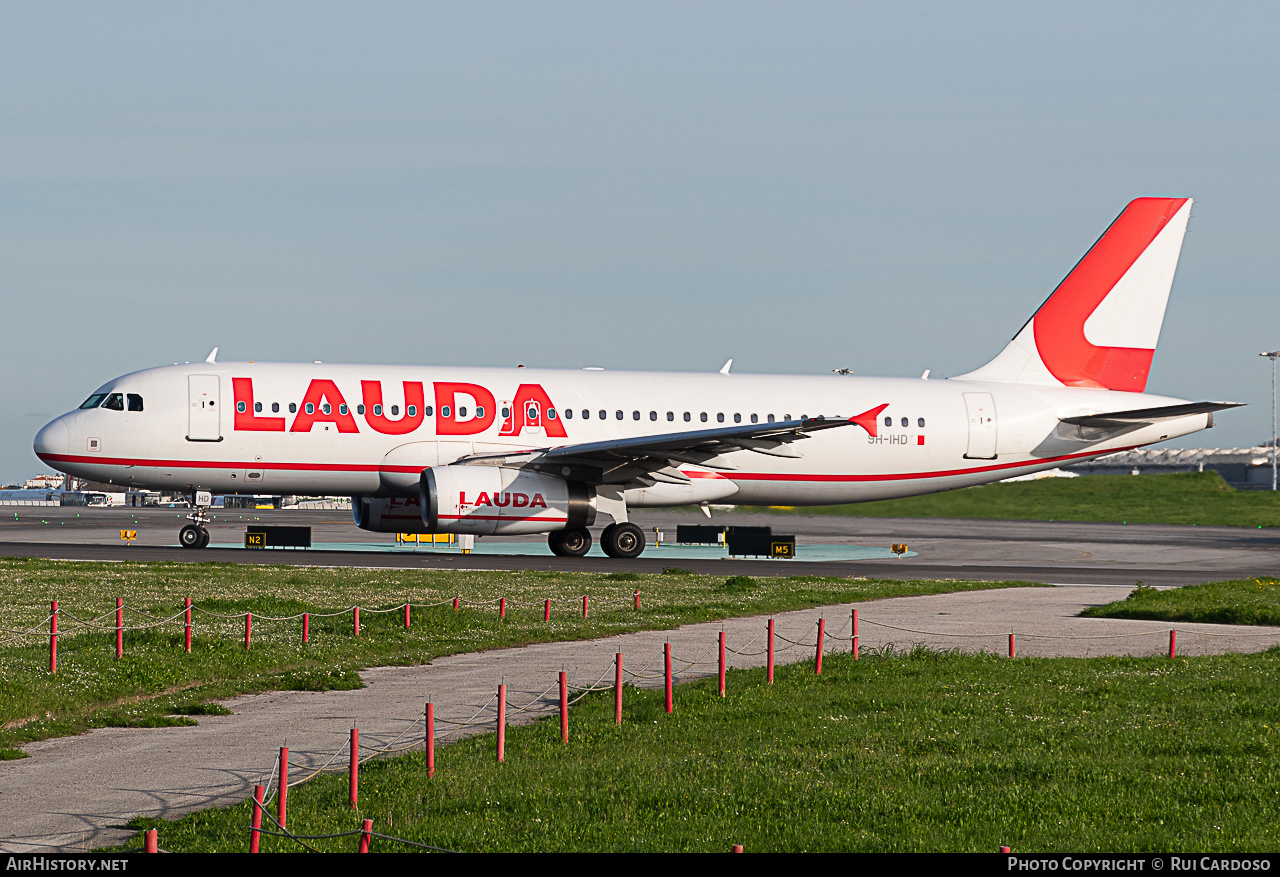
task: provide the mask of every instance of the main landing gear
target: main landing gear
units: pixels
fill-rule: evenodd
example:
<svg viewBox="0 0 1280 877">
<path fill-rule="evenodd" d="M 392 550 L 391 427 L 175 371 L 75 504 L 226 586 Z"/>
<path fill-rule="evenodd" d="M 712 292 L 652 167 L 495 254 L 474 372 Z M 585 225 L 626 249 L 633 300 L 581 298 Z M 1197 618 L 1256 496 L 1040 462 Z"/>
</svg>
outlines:
<svg viewBox="0 0 1280 877">
<path fill-rule="evenodd" d="M 556 556 L 565 557 L 580 557 L 587 554 L 592 544 L 592 538 L 590 532 L 585 528 L 574 528 L 565 530 L 554 531 L 548 535 L 548 541 L 549 547 Z"/>
<path fill-rule="evenodd" d="M 187 516 L 192 523 L 183 527 L 179 533 L 179 543 L 183 548 L 198 549 L 207 547 L 210 541 L 210 535 L 205 525 L 208 520 L 206 513 L 212 501 L 209 492 L 199 491 L 193 497 L 193 513 Z"/>
<path fill-rule="evenodd" d="M 601 535 L 601 547 L 608 556 L 621 559 L 629 559 L 637 557 L 642 553 L 646 545 L 645 535 L 639 526 L 630 522 L 609 524 L 603 531 Z"/>
<path fill-rule="evenodd" d="M 601 548 L 611 558 L 628 559 L 640 556 L 646 545 L 645 535 L 639 526 L 631 523 L 614 523 L 606 527 L 601 534 Z M 587 554 L 592 544 L 591 534 L 585 527 L 551 532 L 548 536 L 548 545 L 554 554 L 561 557 L 580 557 Z"/>
</svg>

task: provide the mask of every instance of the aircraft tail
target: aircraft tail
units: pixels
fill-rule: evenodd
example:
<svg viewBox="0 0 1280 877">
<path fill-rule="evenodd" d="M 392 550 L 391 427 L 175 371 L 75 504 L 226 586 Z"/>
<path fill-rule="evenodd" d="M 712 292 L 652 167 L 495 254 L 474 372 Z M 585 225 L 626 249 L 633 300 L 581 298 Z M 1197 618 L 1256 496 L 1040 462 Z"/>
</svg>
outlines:
<svg viewBox="0 0 1280 877">
<path fill-rule="evenodd" d="M 1190 198 L 1140 198 L 1131 202 L 1000 354 L 985 366 L 956 378 L 967 380 L 1099 388 L 1141 393 L 1145 390 L 1192 204 Z"/>
</svg>

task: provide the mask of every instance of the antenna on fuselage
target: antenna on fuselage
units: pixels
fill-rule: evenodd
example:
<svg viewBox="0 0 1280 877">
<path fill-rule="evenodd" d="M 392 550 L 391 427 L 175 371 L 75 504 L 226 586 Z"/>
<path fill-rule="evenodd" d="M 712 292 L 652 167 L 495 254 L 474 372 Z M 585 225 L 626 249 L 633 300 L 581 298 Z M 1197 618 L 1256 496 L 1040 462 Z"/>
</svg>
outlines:
<svg viewBox="0 0 1280 877">
<path fill-rule="evenodd" d="M 720 370 L 719 373 L 725 375 L 729 374 L 733 360 L 731 357 Z"/>
<path fill-rule="evenodd" d="M 209 355 L 204 362 L 214 364 L 216 363 L 216 357 L 219 349 L 218 347 L 214 347 Z"/>
</svg>

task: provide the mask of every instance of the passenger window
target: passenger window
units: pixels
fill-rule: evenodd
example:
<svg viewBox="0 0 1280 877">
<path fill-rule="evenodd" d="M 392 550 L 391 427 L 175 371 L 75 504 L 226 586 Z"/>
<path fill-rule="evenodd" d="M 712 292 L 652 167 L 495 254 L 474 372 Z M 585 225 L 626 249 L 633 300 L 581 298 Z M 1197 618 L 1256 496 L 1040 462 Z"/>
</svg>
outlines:
<svg viewBox="0 0 1280 877">
<path fill-rule="evenodd" d="M 674 421 L 675 417 L 674 416 L 674 412 L 668 411 L 666 414 L 666 419 L 669 421 Z"/>
<path fill-rule="evenodd" d="M 887 428 L 892 426 L 892 418 L 887 415 L 884 419 L 884 424 Z"/>
<path fill-rule="evenodd" d="M 271 406 L 272 413 L 279 413 L 279 403 L 275 403 L 273 402 Z"/>
<path fill-rule="evenodd" d="M 638 422 L 641 418 L 641 413 L 636 409 L 633 413 L 633 420 Z"/>
<path fill-rule="evenodd" d="M 773 414 L 768 414 L 767 417 L 767 421 L 771 423 L 775 422 L 775 418 Z"/>
<path fill-rule="evenodd" d="M 546 415 L 549 420 L 555 420 L 557 415 L 556 414 L 556 410 L 553 408 L 548 408 L 546 414 Z M 477 407 L 477 417 L 482 417 L 483 409 Z"/>
<path fill-rule="evenodd" d="M 659 418 L 656 411 L 650 411 L 649 416 L 650 421 L 655 421 Z"/>
<path fill-rule="evenodd" d="M 700 412 L 700 418 L 701 422 L 708 422 L 708 414 L 705 412 Z"/>
<path fill-rule="evenodd" d="M 909 418 L 905 417 L 901 417 L 901 427 L 909 427 Z"/>
<path fill-rule="evenodd" d="M 483 406 L 477 406 L 475 413 L 476 419 L 483 419 L 485 415 L 485 410 Z M 554 419 L 555 415 L 554 409 L 549 410 L 549 416 Z"/>
<path fill-rule="evenodd" d="M 399 409 L 398 405 L 392 405 L 390 411 L 392 416 L 399 416 Z"/>
<path fill-rule="evenodd" d="M 581 412 L 583 420 L 589 420 L 590 415 L 589 410 L 585 409 Z"/>
<path fill-rule="evenodd" d="M 783 416 L 783 420 L 786 421 L 790 421 L 792 417 L 788 414 L 784 414 Z"/>
<path fill-rule="evenodd" d="M 238 413 L 245 413 L 247 409 L 245 401 L 237 401 L 236 405 L 236 409 Z"/>
<path fill-rule="evenodd" d="M 347 405 L 344 403 L 339 404 L 339 413 L 344 416 L 348 414 L 349 410 Z"/>
<path fill-rule="evenodd" d="M 691 421 L 691 416 L 690 412 L 683 412 L 683 421 L 687 422 Z"/>
<path fill-rule="evenodd" d="M 573 414 L 572 409 L 566 409 L 564 412 L 564 419 L 573 419 Z"/>
<path fill-rule="evenodd" d="M 466 406 L 458 406 L 458 418 L 464 418 L 467 416 L 467 410 Z M 408 411 L 409 416 L 414 416 L 414 406 L 409 406 Z"/>
<path fill-rule="evenodd" d="M 375 404 L 373 407 L 373 414 L 376 416 L 382 416 L 383 409 L 381 404 Z"/>
<path fill-rule="evenodd" d="M 428 417 L 432 416 L 433 412 L 433 407 L 429 405 L 424 408 L 424 415 Z"/>
<path fill-rule="evenodd" d="M 362 404 L 357 404 L 357 414 L 361 415 L 365 415 L 365 406 Z"/>
<path fill-rule="evenodd" d="M 925 427 L 925 419 L 922 417 L 918 419 L 918 425 L 921 429 Z"/>
<path fill-rule="evenodd" d="M 128 410 L 139 412 L 143 411 L 143 400 L 141 396 L 137 394 L 127 394 L 127 400 Z"/>
<path fill-rule="evenodd" d="M 758 422 L 758 415 L 754 413 L 750 415 L 750 420 L 753 424 Z"/>
<path fill-rule="evenodd" d="M 740 413 L 735 413 L 733 417 L 735 423 L 742 423 L 742 417 Z"/>
<path fill-rule="evenodd" d="M 108 409 L 120 411 L 124 411 L 124 401 L 123 394 L 117 393 L 113 393 L 108 396 L 103 406 Z"/>
<path fill-rule="evenodd" d="M 331 413 L 331 404 L 327 402 L 322 404 L 322 409 L 323 413 L 327 415 Z"/>
<path fill-rule="evenodd" d="M 723 423 L 725 420 L 725 415 L 722 413 L 717 413 L 717 422 Z"/>
<path fill-rule="evenodd" d="M 80 409 L 91 409 L 96 408 L 100 405 L 106 397 L 106 394 L 93 394 L 80 407 Z"/>
<path fill-rule="evenodd" d="M 255 413 L 262 413 L 262 403 L 256 401 L 254 407 Z"/>
<path fill-rule="evenodd" d="M 441 406 L 440 412 L 441 416 L 448 419 L 451 415 L 451 411 L 450 406 Z M 393 406 L 392 410 L 393 414 L 398 413 L 397 406 Z"/>
<path fill-rule="evenodd" d="M 601 410 L 597 413 L 599 413 L 599 419 L 603 420 L 607 420 L 607 413 L 605 410 Z"/>
<path fill-rule="evenodd" d="M 289 403 L 289 413 L 293 414 L 297 412 L 297 407 L 296 403 Z"/>
<path fill-rule="evenodd" d="M 616 410 L 616 419 L 620 421 L 624 419 L 624 414 L 622 410 Z"/>
<path fill-rule="evenodd" d="M 314 403 L 306 403 L 305 408 L 305 412 L 310 415 L 315 413 L 315 408 Z"/>
</svg>

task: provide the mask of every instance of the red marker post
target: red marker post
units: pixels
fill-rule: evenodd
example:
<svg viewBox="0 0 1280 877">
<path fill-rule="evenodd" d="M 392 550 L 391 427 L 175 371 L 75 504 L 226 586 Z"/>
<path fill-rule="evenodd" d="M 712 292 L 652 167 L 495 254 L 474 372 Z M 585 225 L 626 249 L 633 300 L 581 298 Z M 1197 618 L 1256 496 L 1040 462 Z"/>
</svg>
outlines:
<svg viewBox="0 0 1280 877">
<path fill-rule="evenodd" d="M 818 624 L 817 641 L 815 663 L 815 675 L 821 675 L 822 671 L 822 663 L 825 635 L 825 618 L 820 618 Z"/>
<path fill-rule="evenodd" d="M 279 751 L 279 777 L 277 803 L 277 823 L 282 830 L 286 827 L 287 817 L 288 771 L 288 747 L 282 746 Z"/>
<path fill-rule="evenodd" d="M 568 743 L 569 737 L 568 702 L 567 672 L 560 670 L 559 677 L 560 705 L 560 723 L 562 743 Z"/>
<path fill-rule="evenodd" d="M 122 659 L 123 654 L 123 598 L 116 598 L 116 660 Z"/>
<path fill-rule="evenodd" d="M 775 654 L 775 620 L 771 618 L 768 622 L 767 653 L 767 680 L 768 684 L 773 684 L 774 680 Z"/>
<path fill-rule="evenodd" d="M 50 674 L 56 674 L 57 668 L 57 630 L 58 604 L 55 599 L 51 604 L 50 627 Z"/>
<path fill-rule="evenodd" d="M 671 654 L 671 645 L 668 641 L 664 646 L 665 678 L 665 707 L 668 714 L 673 713 L 673 688 Z"/>
<path fill-rule="evenodd" d="M 722 630 L 719 634 L 719 667 L 718 680 L 719 696 L 725 697 L 726 691 L 726 632 Z"/>
<path fill-rule="evenodd" d="M 506 683 L 499 685 L 498 696 L 498 712 L 496 732 L 497 732 L 497 763 L 503 763 L 505 756 L 505 723 L 506 701 Z"/>
<path fill-rule="evenodd" d="M 425 722 L 425 751 L 428 779 L 433 778 L 435 767 L 434 726 L 434 703 L 429 701 L 426 705 Z"/>
<path fill-rule="evenodd" d="M 623 684 L 623 652 L 617 652 L 615 660 L 615 724 L 621 726 L 622 722 Z"/>
<path fill-rule="evenodd" d="M 192 605 L 191 598 L 187 597 L 184 603 L 184 628 L 185 650 L 187 653 L 191 653 L 192 637 L 191 609 Z"/>
<path fill-rule="evenodd" d="M 349 787 L 349 801 L 351 809 L 356 809 L 358 800 L 359 732 L 357 728 L 352 728 L 350 732 Z"/>
</svg>

